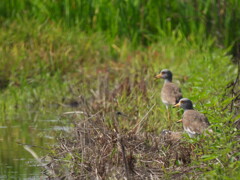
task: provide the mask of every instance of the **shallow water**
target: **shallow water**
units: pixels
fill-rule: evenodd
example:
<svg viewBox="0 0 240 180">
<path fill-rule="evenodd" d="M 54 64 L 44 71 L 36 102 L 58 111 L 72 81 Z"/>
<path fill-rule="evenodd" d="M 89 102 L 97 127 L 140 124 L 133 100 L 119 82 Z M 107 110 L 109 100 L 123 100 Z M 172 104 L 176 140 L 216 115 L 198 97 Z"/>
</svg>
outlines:
<svg viewBox="0 0 240 180">
<path fill-rule="evenodd" d="M 44 179 L 42 172 L 41 174 L 42 169 L 40 166 L 30 153 L 24 149 L 24 145 L 28 145 L 39 157 L 46 155 L 51 147 L 55 142 L 55 138 L 57 134 L 62 131 L 68 131 L 69 127 L 66 120 L 60 118 L 59 114 L 63 111 L 55 109 L 50 110 L 48 108 L 48 112 L 36 110 L 20 111 L 12 113 L 11 114 L 6 112 L 4 115 L 0 115 L 0 179 Z"/>
</svg>

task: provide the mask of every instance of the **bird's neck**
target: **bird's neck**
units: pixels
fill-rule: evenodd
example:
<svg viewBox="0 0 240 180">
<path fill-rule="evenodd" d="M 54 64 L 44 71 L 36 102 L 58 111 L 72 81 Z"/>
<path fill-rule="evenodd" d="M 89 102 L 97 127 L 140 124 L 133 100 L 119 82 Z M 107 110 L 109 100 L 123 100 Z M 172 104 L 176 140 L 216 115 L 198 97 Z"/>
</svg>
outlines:
<svg viewBox="0 0 240 180">
<path fill-rule="evenodd" d="M 195 110 L 192 108 L 187 108 L 183 110 L 185 111 L 184 112 L 191 110 Z"/>
<path fill-rule="evenodd" d="M 165 79 L 165 81 L 163 82 L 167 83 L 172 82 L 172 79 Z"/>
</svg>

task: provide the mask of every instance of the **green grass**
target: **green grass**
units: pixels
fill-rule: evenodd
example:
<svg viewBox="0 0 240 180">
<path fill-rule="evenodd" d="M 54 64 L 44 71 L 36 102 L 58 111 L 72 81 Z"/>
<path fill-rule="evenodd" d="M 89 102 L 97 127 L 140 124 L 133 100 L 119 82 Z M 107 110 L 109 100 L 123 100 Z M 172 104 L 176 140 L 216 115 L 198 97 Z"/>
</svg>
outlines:
<svg viewBox="0 0 240 180">
<path fill-rule="evenodd" d="M 189 0 L 183 1 L 170 1 L 166 0 L 156 1 L 151 0 L 147 1 L 131 0 L 122 1 L 104 0 L 100 1 L 96 0 L 67 0 L 63 1 L 49 0 L 13 0 L 9 1 L 5 0 L 0 4 L 0 19 L 3 24 L 7 21 L 13 21 L 31 18 L 36 19 L 41 22 L 55 22 L 63 24 L 66 27 L 77 27 L 86 32 L 103 32 L 107 38 L 112 40 L 118 37 L 126 37 L 136 44 L 140 43 L 147 44 L 152 42 L 158 36 L 172 35 L 173 30 L 180 30 L 185 36 L 194 35 L 194 38 L 200 40 L 204 38 L 214 36 L 219 40 L 217 44 L 227 46 L 234 44 L 234 51 L 236 54 L 239 41 L 240 29 L 236 25 L 240 19 L 240 2 L 237 0 L 221 0 L 193 1 Z"/>
<path fill-rule="evenodd" d="M 203 142 L 203 147 L 195 150 L 202 158 L 193 160 L 192 165 L 198 165 L 199 169 L 195 172 L 200 172 L 203 178 L 239 177 L 239 164 L 236 160 L 239 156 L 239 145 L 234 139 L 236 132 L 227 124 L 240 117 L 233 117 L 233 112 L 223 108 L 230 102 L 231 98 L 225 95 L 226 86 L 236 78 L 237 69 L 231 62 L 231 56 L 228 55 L 230 49 L 220 49 L 215 46 L 215 38 L 196 41 L 194 34 L 186 38 L 181 31 L 174 31 L 171 36 L 155 37 L 156 42 L 146 46 L 141 44 L 136 47 L 130 39 L 117 37 L 109 41 L 105 35 L 98 32 L 87 34 L 76 28 L 68 29 L 57 23 L 48 21 L 44 23 L 23 19 L 23 21 L 6 22 L 0 32 L 0 67 L 1 77 L 8 85 L 1 88 L 1 121 L 10 120 L 4 118 L 16 110 L 36 105 L 42 111 L 49 111 L 51 105 L 65 103 L 62 98 L 69 99 L 81 96 L 90 101 L 94 98 L 95 112 L 101 111 L 107 125 L 111 126 L 113 116 L 111 112 L 118 110 L 128 115 L 131 120 L 120 121 L 120 127 L 124 130 L 130 130 L 149 110 L 153 106 L 152 110 L 143 122 L 142 131 L 158 134 L 169 125 L 166 119 L 165 108 L 160 99 L 160 90 L 163 83 L 161 80 L 154 80 L 154 75 L 164 68 L 170 69 L 174 74 L 174 81 L 181 86 L 184 96 L 192 100 L 198 110 L 206 114 L 214 129 L 214 138 Z M 171 130 L 182 130 L 181 125 L 172 123 Z M 178 120 L 175 109 L 172 114 L 173 121 Z M 201 168 L 201 164 L 208 165 L 207 169 Z M 192 144 L 197 143 L 192 140 L 188 139 Z M 114 101 L 110 100 L 112 95 Z"/>
</svg>

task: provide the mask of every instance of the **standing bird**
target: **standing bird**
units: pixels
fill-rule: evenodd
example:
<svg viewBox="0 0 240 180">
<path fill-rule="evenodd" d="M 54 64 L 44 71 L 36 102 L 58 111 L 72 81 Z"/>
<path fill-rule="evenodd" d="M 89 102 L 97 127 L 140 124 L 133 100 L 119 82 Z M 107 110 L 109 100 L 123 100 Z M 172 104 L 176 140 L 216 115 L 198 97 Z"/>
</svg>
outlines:
<svg viewBox="0 0 240 180">
<path fill-rule="evenodd" d="M 176 84 L 172 83 L 172 76 L 173 76 L 171 71 L 166 69 L 163 69 L 159 74 L 154 77 L 158 79 L 160 78 L 165 79 L 164 84 L 161 91 L 161 96 L 162 102 L 166 105 L 168 113 L 168 118 L 170 121 L 170 114 L 168 110 L 168 108 L 169 106 L 177 104 L 182 97 L 182 94 L 180 89 Z"/>
<path fill-rule="evenodd" d="M 184 130 L 186 131 L 191 138 L 195 136 L 203 133 L 203 131 L 207 129 L 210 125 L 210 124 L 207 118 L 205 115 L 193 109 L 193 106 L 192 101 L 186 98 L 183 98 L 179 101 L 180 102 L 173 107 L 179 107 L 184 109 L 182 120 Z M 213 130 L 209 129 L 209 133 L 210 132 Z"/>
</svg>

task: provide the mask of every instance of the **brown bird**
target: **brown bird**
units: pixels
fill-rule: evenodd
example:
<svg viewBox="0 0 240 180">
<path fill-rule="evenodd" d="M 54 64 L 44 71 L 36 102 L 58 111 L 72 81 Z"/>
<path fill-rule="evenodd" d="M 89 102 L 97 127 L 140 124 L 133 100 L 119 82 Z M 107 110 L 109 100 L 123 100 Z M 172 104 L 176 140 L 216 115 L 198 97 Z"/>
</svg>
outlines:
<svg viewBox="0 0 240 180">
<path fill-rule="evenodd" d="M 161 92 L 161 96 L 162 102 L 166 105 L 167 109 L 168 109 L 169 106 L 177 104 L 182 97 L 182 94 L 180 89 L 176 84 L 172 83 L 172 76 L 173 76 L 171 71 L 166 69 L 163 69 L 159 74 L 154 77 L 160 79 L 161 78 L 165 80 Z M 170 120 L 170 114 L 168 110 L 168 119 Z"/>
<path fill-rule="evenodd" d="M 168 105 L 173 105 L 177 104 L 182 97 L 182 94 L 180 89 L 176 84 L 172 83 L 172 76 L 173 76 L 171 71 L 166 69 L 163 69 L 159 74 L 154 77 L 157 78 L 161 78 L 165 80 L 164 84 L 161 91 L 161 95 L 162 101 L 165 105 L 170 106 Z"/>
<path fill-rule="evenodd" d="M 183 98 L 179 101 L 180 102 L 173 107 L 179 107 L 184 109 L 182 120 L 184 130 L 186 131 L 191 138 L 195 136 L 203 133 L 210 125 L 210 124 L 206 116 L 203 114 L 193 109 L 193 106 L 192 101 L 186 98 Z M 209 129 L 209 133 L 210 132 L 213 130 Z"/>
<path fill-rule="evenodd" d="M 161 136 L 163 140 L 163 141 L 168 142 L 174 142 L 179 141 L 182 137 L 182 132 L 175 132 L 168 130 L 164 130 L 161 132 Z"/>
</svg>

